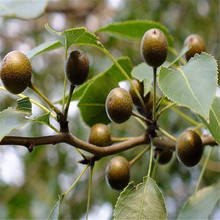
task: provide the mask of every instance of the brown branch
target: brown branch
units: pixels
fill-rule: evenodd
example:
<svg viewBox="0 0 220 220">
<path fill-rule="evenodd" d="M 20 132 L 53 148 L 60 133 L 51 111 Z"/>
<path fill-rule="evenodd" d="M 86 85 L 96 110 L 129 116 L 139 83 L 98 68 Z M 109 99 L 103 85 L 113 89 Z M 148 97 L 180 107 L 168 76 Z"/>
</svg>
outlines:
<svg viewBox="0 0 220 220">
<path fill-rule="evenodd" d="M 39 137 L 28 137 L 10 136 L 6 136 L 0 141 L 0 145 L 18 145 L 25 146 L 31 152 L 35 146 L 51 144 L 66 143 L 70 145 L 78 148 L 84 150 L 93 154 L 97 160 L 105 156 L 112 155 L 132 148 L 139 145 L 146 144 L 149 142 L 149 139 L 144 135 L 139 136 L 120 143 L 105 147 L 100 147 L 86 142 L 82 140 L 77 138 L 69 133 L 66 132 L 55 135 Z M 173 151 L 175 150 L 175 142 L 169 139 L 162 137 L 155 137 L 153 140 L 153 145 L 165 149 L 169 149 Z M 202 139 L 204 145 L 217 145 L 213 137 L 203 136 Z"/>
</svg>

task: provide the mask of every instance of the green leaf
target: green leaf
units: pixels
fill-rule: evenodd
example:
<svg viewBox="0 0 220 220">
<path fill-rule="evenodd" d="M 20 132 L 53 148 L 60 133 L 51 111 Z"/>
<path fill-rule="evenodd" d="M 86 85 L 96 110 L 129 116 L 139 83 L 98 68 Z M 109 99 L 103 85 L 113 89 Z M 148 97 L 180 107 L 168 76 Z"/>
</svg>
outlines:
<svg viewBox="0 0 220 220">
<path fill-rule="evenodd" d="M 161 24 L 157 22 L 146 20 L 129 20 L 129 21 L 114 23 L 102 28 L 98 29 L 96 32 L 109 32 L 113 34 L 114 35 L 133 40 L 137 40 L 141 41 L 142 38 L 146 31 L 152 28 L 157 28 L 163 31 L 167 38 L 169 46 L 172 46 L 173 39 L 169 33 L 167 28 Z"/>
<path fill-rule="evenodd" d="M 215 97 L 211 106 L 209 114 L 209 120 L 207 121 L 202 117 L 200 117 L 200 118 L 203 123 L 207 128 L 210 132 L 215 140 L 218 144 L 219 146 L 220 144 L 220 97 Z"/>
<path fill-rule="evenodd" d="M 167 214 L 164 199 L 160 190 L 156 184 L 154 180 L 148 177 L 145 177 L 143 183 L 139 184 L 140 185 L 135 186 L 133 182 L 128 185 L 120 195 L 116 204 L 114 211 L 114 220 L 125 219 L 143 219 L 147 220 L 156 219 L 167 219 Z"/>
<path fill-rule="evenodd" d="M 48 24 L 44 25 L 49 32 L 56 40 L 43 43 L 40 45 L 34 48 L 26 54 L 29 59 L 30 59 L 39 54 L 62 47 L 62 46 L 67 49 L 72 45 L 76 44 L 81 45 L 88 45 L 95 46 L 100 48 L 103 47 L 98 38 L 93 33 L 89 32 L 88 32 L 86 28 L 75 28 L 63 31 L 64 32 L 57 32 L 52 29 Z"/>
<path fill-rule="evenodd" d="M 133 68 L 132 73 L 133 77 L 135 78 L 141 82 L 143 81 L 144 85 L 144 97 L 151 89 L 151 87 L 153 79 L 153 71 L 152 67 L 151 67 L 144 62 L 140 64 Z"/>
<path fill-rule="evenodd" d="M 26 52 L 26 56 L 30 59 L 37 55 L 42 53 L 44 52 L 48 52 L 48 51 L 56 49 L 62 46 L 60 42 L 56 41 L 51 41 L 43 43 L 38 46 L 34 48 L 30 51 L 27 54 Z"/>
<path fill-rule="evenodd" d="M 17 105 L 15 109 L 16 111 L 20 111 L 28 115 L 29 116 L 33 115 L 32 114 L 32 105 L 30 100 L 29 97 L 25 97 L 17 100 Z"/>
<path fill-rule="evenodd" d="M 85 91 L 78 104 L 78 106 L 80 109 L 82 117 L 84 121 L 87 125 L 91 126 L 97 123 L 101 123 L 108 124 L 110 121 L 106 114 L 105 108 L 105 104 L 107 96 L 112 89 L 116 87 L 118 87 L 118 81 L 109 73 L 105 73 L 107 74 L 102 74 L 97 77 L 94 81 L 94 82 L 89 84 L 89 85 Z"/>
<path fill-rule="evenodd" d="M 14 130 L 22 127 L 28 123 L 30 122 L 30 120 L 26 118 L 25 119 L 26 114 L 22 112 L 13 110 L 12 108 L 8 108 L 1 112 L 0 113 L 0 140 L 1 142 L 2 138 L 10 133 Z"/>
<path fill-rule="evenodd" d="M 38 122 L 48 125 L 50 125 L 50 113 L 45 113 L 47 114 L 44 114 L 34 118 L 32 121 L 34 122 Z"/>
<path fill-rule="evenodd" d="M 48 218 L 48 220 L 59 220 L 60 207 L 61 207 L 63 199 L 64 198 L 62 194 L 60 197 L 59 195 L 59 199 L 56 203 L 52 209 L 50 214 Z"/>
<path fill-rule="evenodd" d="M 24 0 L 20 1 L 16 0 L 0 0 L 0 16 L 7 17 L 15 17 L 23 19 L 31 19 L 39 17 L 44 12 L 47 5 L 47 1 L 43 0 L 31 0 L 33 1 L 28 0 Z"/>
<path fill-rule="evenodd" d="M 82 27 L 78 28 L 74 28 L 66 30 L 62 32 L 57 32 L 51 28 L 47 23 L 45 26 L 45 27 L 53 37 L 55 37 L 63 46 L 67 51 L 69 47 L 74 44 L 85 44 L 94 46 L 99 47 L 103 47 L 98 37 L 97 37 L 92 33 L 88 31 L 87 30 L 86 28 Z"/>
<path fill-rule="evenodd" d="M 168 98 L 177 103 L 183 106 L 189 107 L 189 108 L 202 116 L 207 119 L 209 116 L 209 110 L 216 91 L 217 85 L 217 64 L 215 59 L 210 55 L 206 53 L 202 53 L 201 55 L 196 54 L 186 65 L 180 68 L 175 69 L 161 68 L 159 74 L 159 85 L 161 89 Z"/>
<path fill-rule="evenodd" d="M 190 197 L 181 210 L 179 214 L 177 219 L 207 219 L 209 215 L 210 215 L 216 204 L 219 201 L 220 197 L 220 184 L 216 185 L 215 185 L 204 188 L 196 193 Z"/>
</svg>

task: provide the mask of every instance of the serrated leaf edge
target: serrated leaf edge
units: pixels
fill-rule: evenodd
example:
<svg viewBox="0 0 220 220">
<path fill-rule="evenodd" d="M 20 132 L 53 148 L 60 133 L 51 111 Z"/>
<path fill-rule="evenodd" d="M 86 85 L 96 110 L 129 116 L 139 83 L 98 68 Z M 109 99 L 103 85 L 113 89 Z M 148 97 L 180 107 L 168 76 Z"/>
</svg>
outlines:
<svg viewBox="0 0 220 220">
<path fill-rule="evenodd" d="M 159 82 L 158 80 L 158 85 L 160 89 L 163 93 L 166 98 L 174 103 L 176 103 L 179 105 L 177 106 L 185 107 L 196 113 L 196 114 L 201 116 L 204 117 L 196 111 L 191 109 L 191 108 L 187 106 L 176 102 L 165 94 L 159 83 Z M 205 54 L 211 57 L 215 60 L 217 68 L 216 85 L 216 89 L 215 94 L 216 94 L 218 82 L 218 74 L 219 74 L 217 62 L 215 58 L 215 57 L 208 53 L 204 52 L 200 53 L 203 54 Z M 189 60 L 189 62 L 188 63 L 192 61 L 193 58 L 194 60 L 194 57 L 199 56 L 202 56 L 199 54 L 195 54 L 195 56 Z M 210 113 L 210 109 L 212 104 L 215 97 L 215 95 L 212 100 L 210 106 L 209 111 Z M 170 69 L 172 68 L 162 67 L 161 66 L 161 70 L 162 68 L 167 69 L 171 70 Z"/>
<path fill-rule="evenodd" d="M 143 178 L 143 182 L 142 182 L 138 184 L 136 186 L 134 181 L 131 181 L 123 190 L 122 192 L 121 190 L 119 197 L 117 199 L 116 203 L 114 207 L 113 216 L 113 220 L 117 220 L 115 218 L 115 210 L 118 204 L 122 194 L 127 190 L 127 188 L 131 187 L 133 184 L 133 188 L 132 186 L 131 190 L 135 189 L 136 192 L 138 188 L 142 185 L 147 184 L 145 183 L 149 180 L 147 179 L 151 179 L 154 183 L 161 195 L 164 206 L 164 207 L 166 214 L 166 220 L 168 216 L 168 214 L 166 209 L 166 205 L 165 200 L 163 196 L 162 192 L 156 183 L 156 181 L 151 178 L 147 176 L 146 176 L 144 177 Z"/>
</svg>

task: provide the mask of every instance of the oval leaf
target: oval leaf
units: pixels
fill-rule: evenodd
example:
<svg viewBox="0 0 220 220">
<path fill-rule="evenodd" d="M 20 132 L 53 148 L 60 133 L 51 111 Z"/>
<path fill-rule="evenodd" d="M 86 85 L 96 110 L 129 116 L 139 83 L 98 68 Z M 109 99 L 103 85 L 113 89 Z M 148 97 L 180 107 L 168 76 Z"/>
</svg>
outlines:
<svg viewBox="0 0 220 220">
<path fill-rule="evenodd" d="M 28 0 L 24 0 L 20 1 L 16 0 L 0 0 L 0 16 L 11 17 L 15 17 L 23 19 L 32 19 L 40 16 L 44 12 L 47 5 L 47 1 L 43 0 L 31 0 L 33 1 Z"/>
<path fill-rule="evenodd" d="M 209 110 L 216 91 L 217 85 L 217 64 L 215 59 L 210 55 L 206 53 L 202 53 L 201 55 L 196 54 L 186 65 L 180 68 L 175 69 L 175 70 L 162 67 L 159 73 L 159 85 L 161 89 L 168 98 L 177 103 L 183 106 L 189 107 L 194 111 L 202 116 L 207 119 L 209 116 Z"/>
<path fill-rule="evenodd" d="M 220 198 L 220 184 L 216 185 L 215 185 L 204 188 L 196 193 L 192 196 L 189 199 L 183 207 L 180 212 L 177 219 L 207 219 L 209 215 L 210 215 L 216 204 Z"/>
<path fill-rule="evenodd" d="M 143 182 L 135 187 L 133 181 L 128 185 L 120 195 L 116 204 L 114 211 L 114 220 L 123 219 L 150 219 L 148 220 L 155 219 L 167 219 L 167 214 L 164 199 L 161 192 L 156 184 L 154 180 L 148 177 L 145 177 Z"/>
<path fill-rule="evenodd" d="M 139 40 L 140 42 L 142 38 L 146 31 L 152 28 L 157 28 L 163 31 L 167 38 L 169 46 L 172 46 L 173 39 L 169 33 L 167 28 L 159 23 L 154 21 L 144 20 L 129 20 L 129 21 L 114 23 L 102 28 L 99 29 L 95 32 L 109 32 L 115 35 L 134 40 Z"/>
<path fill-rule="evenodd" d="M 111 74 L 107 73 L 108 74 L 103 74 L 96 78 L 94 82 L 89 84 L 89 85 L 85 91 L 78 104 L 78 106 L 80 109 L 82 117 L 84 121 L 87 125 L 91 126 L 97 123 L 101 123 L 108 124 L 110 121 L 108 117 L 107 116 L 105 109 L 105 104 L 107 96 L 112 89 L 118 86 L 118 82 Z"/>
</svg>

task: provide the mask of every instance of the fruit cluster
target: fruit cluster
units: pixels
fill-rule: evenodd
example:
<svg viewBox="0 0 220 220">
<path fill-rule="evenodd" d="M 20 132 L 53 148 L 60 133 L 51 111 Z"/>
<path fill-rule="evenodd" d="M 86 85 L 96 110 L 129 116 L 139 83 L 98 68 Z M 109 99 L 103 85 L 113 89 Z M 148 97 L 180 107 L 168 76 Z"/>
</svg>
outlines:
<svg viewBox="0 0 220 220">
<path fill-rule="evenodd" d="M 147 131 L 154 130 L 155 132 L 156 127 L 152 127 L 155 123 L 152 113 L 155 94 L 151 91 L 144 97 L 144 87 L 143 82 L 140 82 L 136 79 L 132 79 L 129 91 L 119 87 L 112 90 L 107 96 L 105 106 L 107 115 L 112 122 L 120 124 L 126 121 L 133 115 L 138 116 L 133 110 L 133 104 L 141 115 L 146 118 L 147 124 Z M 39 94 L 31 81 L 32 70 L 30 61 L 23 53 L 16 51 L 12 51 L 5 56 L 2 62 L 1 75 L 1 79 L 6 89 L 13 94 L 21 93 L 28 87 L 35 90 Z M 162 31 L 154 28 L 147 31 L 144 35 L 141 42 L 141 53 L 143 58 L 146 63 L 155 69 L 162 65 L 166 60 L 168 52 L 168 45 L 166 37 Z M 179 136 L 176 142 L 176 151 L 177 157 L 181 163 L 188 167 L 195 166 L 201 159 L 203 151 L 203 144 L 199 134 L 192 130 L 184 130 Z M 65 71 L 66 77 L 72 86 L 81 85 L 87 79 L 89 72 L 89 60 L 86 54 L 79 50 L 73 50 L 68 56 L 65 66 Z M 124 188 L 128 183 L 130 179 L 130 171 L 131 165 L 123 156 L 116 156 L 110 160 L 106 168 L 106 179 L 108 183 L 113 189 L 120 190 Z M 91 127 L 89 138 L 88 142 L 99 147 L 105 147 L 110 145 L 114 142 L 110 130 L 108 126 L 104 124 L 98 123 Z M 189 48 L 185 55 L 188 62 L 196 53 L 200 53 L 206 50 L 205 44 L 201 37 L 197 35 L 190 35 L 183 44 Z M 165 164 L 171 161 L 173 154 L 171 150 L 154 147 L 154 158 L 161 164 Z M 48 102 L 53 109 L 53 105 L 48 101 Z M 71 96 L 70 93 L 69 101 Z"/>
</svg>

